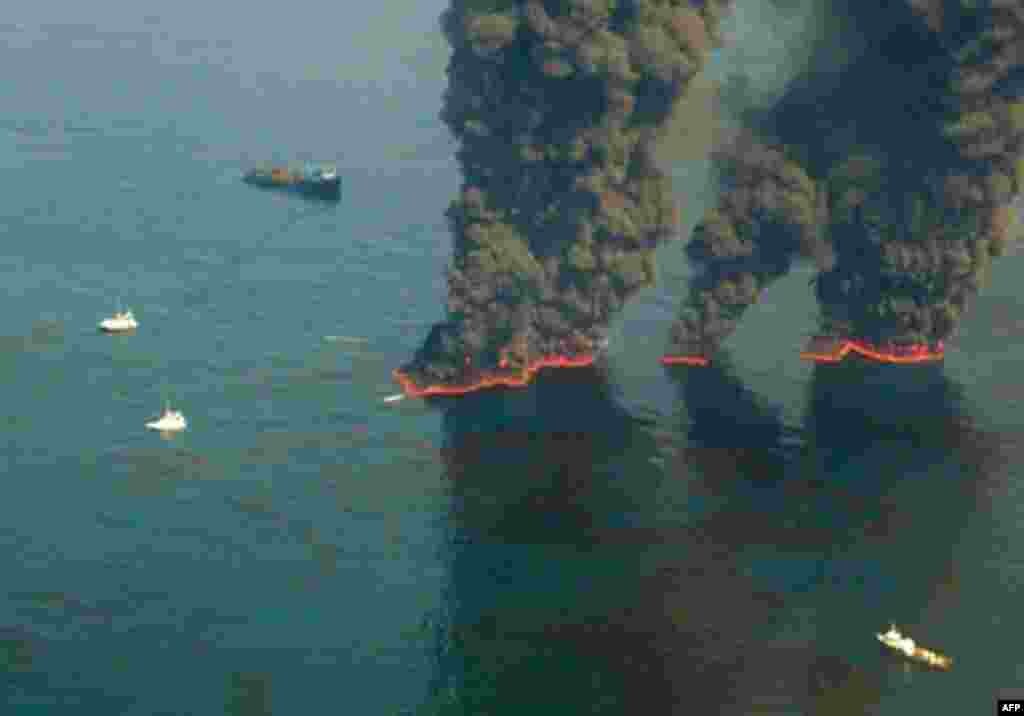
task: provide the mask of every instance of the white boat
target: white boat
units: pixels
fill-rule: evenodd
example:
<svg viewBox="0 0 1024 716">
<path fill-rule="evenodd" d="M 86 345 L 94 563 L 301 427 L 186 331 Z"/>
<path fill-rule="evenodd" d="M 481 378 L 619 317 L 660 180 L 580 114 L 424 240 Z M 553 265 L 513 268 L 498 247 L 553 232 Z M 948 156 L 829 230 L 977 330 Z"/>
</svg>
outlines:
<svg viewBox="0 0 1024 716">
<path fill-rule="evenodd" d="M 102 320 L 99 324 L 100 329 L 110 333 L 134 331 L 138 327 L 138 323 L 135 318 L 131 310 L 116 312 L 112 317 Z"/>
<path fill-rule="evenodd" d="M 877 639 L 886 646 L 900 653 L 908 659 L 921 663 L 932 668 L 947 671 L 952 667 L 953 658 L 928 649 L 918 646 L 913 639 L 904 636 L 891 624 L 888 632 L 876 634 Z"/>
<path fill-rule="evenodd" d="M 187 427 L 187 422 L 182 412 L 173 410 L 168 405 L 157 420 L 145 423 L 148 429 L 163 432 L 177 432 L 184 431 Z"/>
<path fill-rule="evenodd" d="M 896 629 L 895 625 L 890 625 L 888 632 L 876 634 L 876 636 L 880 642 L 893 649 L 901 652 L 908 656 L 912 656 L 916 645 L 913 639 L 904 636 Z"/>
</svg>

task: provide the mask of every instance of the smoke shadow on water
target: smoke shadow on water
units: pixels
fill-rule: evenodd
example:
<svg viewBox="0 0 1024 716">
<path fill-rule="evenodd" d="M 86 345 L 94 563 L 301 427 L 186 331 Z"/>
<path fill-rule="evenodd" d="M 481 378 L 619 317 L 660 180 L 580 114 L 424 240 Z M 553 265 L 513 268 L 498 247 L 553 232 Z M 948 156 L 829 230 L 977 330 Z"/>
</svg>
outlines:
<svg viewBox="0 0 1024 716">
<path fill-rule="evenodd" d="M 780 411 L 747 389 L 724 356 L 706 369 L 667 369 L 681 407 L 672 417 L 637 419 L 621 409 L 599 368 L 547 372 L 525 390 L 495 391 L 444 403 L 445 461 L 453 498 L 448 527 L 450 585 L 444 615 L 436 624 L 436 679 L 423 714 L 626 713 L 881 714 L 898 689 L 936 690 L 934 676 L 953 687 L 957 674 L 922 674 L 914 683 L 872 635 L 891 620 L 943 644 L 953 547 L 997 451 L 971 423 L 958 387 L 935 366 L 877 366 L 853 362 L 814 368 L 803 426 L 784 425 Z"/>
</svg>

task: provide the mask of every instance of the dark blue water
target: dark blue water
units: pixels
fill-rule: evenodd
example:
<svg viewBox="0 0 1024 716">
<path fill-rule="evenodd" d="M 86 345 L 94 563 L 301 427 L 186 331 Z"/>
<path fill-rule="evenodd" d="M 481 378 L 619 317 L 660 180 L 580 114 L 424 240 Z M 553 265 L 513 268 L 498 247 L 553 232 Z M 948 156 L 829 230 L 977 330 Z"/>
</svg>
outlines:
<svg viewBox="0 0 1024 716">
<path fill-rule="evenodd" d="M 317 714 L 722 713 L 821 714 L 984 713 L 998 690 L 1021 682 L 1016 587 L 1021 575 L 1018 487 L 1021 335 L 1018 256 L 1002 260 L 942 368 L 811 368 L 795 358 L 813 319 L 807 276 L 799 272 L 774 287 L 729 344 L 730 360 L 703 372 L 665 372 L 656 362 L 685 274 L 678 245 L 665 249 L 660 286 L 637 298 L 613 329 L 611 355 L 598 369 L 547 374 L 531 388 L 434 406 L 383 406 L 392 368 L 404 361 L 442 311 L 449 242 L 442 211 L 459 184 L 450 141 L 438 119 L 445 50 L 434 28 L 442 3 L 385 2 L 353 10 L 316 2 L 307 10 L 111 3 L 98 9 L 24 10 L 0 35 L 2 221 L 0 358 L 3 496 L 0 502 L 0 704 L 11 714 Z M 237 180 L 254 161 L 296 158 L 338 160 L 345 184 L 342 205 L 324 207 L 250 189 Z M 881 651 L 872 634 L 890 621 L 957 660 L 948 675 L 908 670 Z M 672 165 L 680 200 L 692 221 L 708 197 L 707 162 L 697 157 Z M 142 427 L 167 399 L 191 420 L 188 433 L 166 442 Z M 133 337 L 101 337 L 94 324 L 120 302 L 134 309 L 142 325 Z"/>
</svg>

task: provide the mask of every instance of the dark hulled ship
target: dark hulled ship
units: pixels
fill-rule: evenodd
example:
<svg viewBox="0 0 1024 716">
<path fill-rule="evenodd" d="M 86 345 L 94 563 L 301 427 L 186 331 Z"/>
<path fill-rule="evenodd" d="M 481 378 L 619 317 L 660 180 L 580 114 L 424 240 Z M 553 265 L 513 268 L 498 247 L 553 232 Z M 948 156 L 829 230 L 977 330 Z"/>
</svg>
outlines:
<svg viewBox="0 0 1024 716">
<path fill-rule="evenodd" d="M 265 166 L 248 171 L 243 178 L 246 183 L 257 187 L 289 191 L 306 197 L 330 201 L 340 201 L 341 185 L 340 177 L 334 166 L 315 165 L 304 165 L 298 168 L 275 166 Z"/>
</svg>

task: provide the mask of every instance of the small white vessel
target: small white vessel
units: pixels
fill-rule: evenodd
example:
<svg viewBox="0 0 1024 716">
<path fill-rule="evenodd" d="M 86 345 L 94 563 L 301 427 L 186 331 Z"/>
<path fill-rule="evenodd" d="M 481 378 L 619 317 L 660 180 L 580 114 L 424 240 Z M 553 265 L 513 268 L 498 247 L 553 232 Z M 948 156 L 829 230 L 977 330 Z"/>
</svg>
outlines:
<svg viewBox="0 0 1024 716">
<path fill-rule="evenodd" d="M 908 656 L 912 656 L 916 645 L 913 639 L 904 636 L 896 629 L 895 625 L 890 625 L 888 632 L 876 634 L 880 642 L 891 648 L 901 652 Z"/>
<path fill-rule="evenodd" d="M 404 393 L 399 393 L 383 398 L 383 403 L 393 403 L 398 402 L 402 400 L 406 397 Z"/>
<path fill-rule="evenodd" d="M 168 405 L 157 420 L 146 423 L 147 429 L 163 432 L 177 432 L 184 431 L 187 427 L 187 422 L 182 412 L 173 410 Z"/>
<path fill-rule="evenodd" d="M 890 625 L 888 632 L 876 634 L 877 639 L 886 646 L 900 653 L 907 658 L 935 669 L 946 671 L 950 670 L 953 662 L 952 658 L 929 649 L 918 646 L 913 639 L 904 636 L 896 629 L 895 625 Z"/>
<path fill-rule="evenodd" d="M 138 323 L 135 318 L 131 310 L 116 312 L 112 317 L 102 320 L 99 324 L 99 328 L 104 331 L 110 333 L 134 331 L 138 327 Z"/>
</svg>

